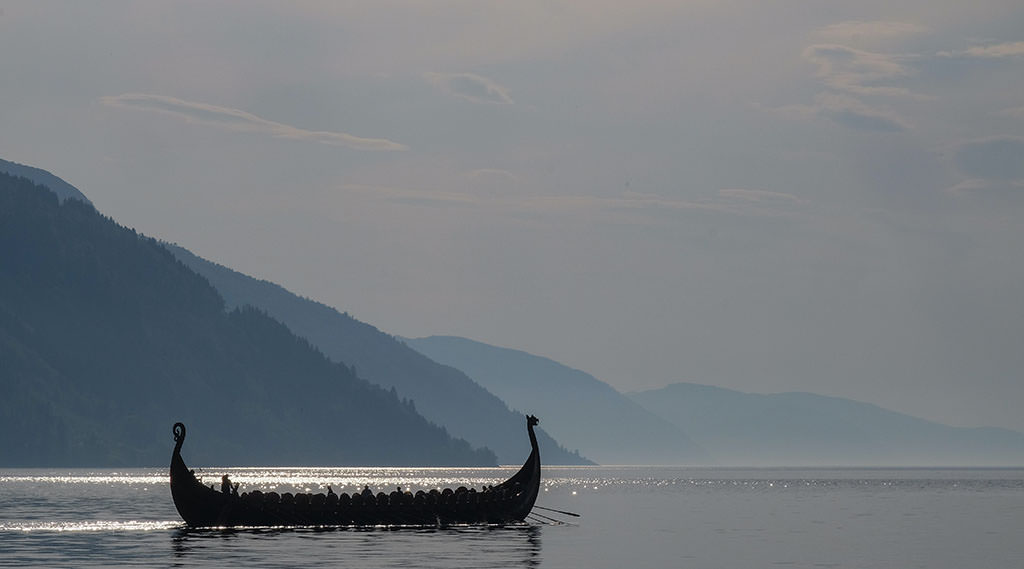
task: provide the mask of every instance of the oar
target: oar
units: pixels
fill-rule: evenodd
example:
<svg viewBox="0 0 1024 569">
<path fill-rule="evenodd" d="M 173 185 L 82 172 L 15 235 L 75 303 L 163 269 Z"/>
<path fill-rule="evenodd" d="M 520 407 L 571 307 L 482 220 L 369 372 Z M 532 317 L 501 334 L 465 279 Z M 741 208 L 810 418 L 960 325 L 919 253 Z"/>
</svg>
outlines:
<svg viewBox="0 0 1024 569">
<path fill-rule="evenodd" d="M 578 525 L 571 522 L 566 522 L 545 516 L 544 514 L 539 514 L 536 512 L 530 512 L 529 515 L 546 520 L 550 520 L 551 525 L 566 526 L 571 526 Z"/>
<path fill-rule="evenodd" d="M 566 511 L 556 510 L 558 509 L 549 508 L 537 505 L 534 505 L 534 508 L 537 508 L 558 513 L 567 515 L 575 517 L 582 517 L 578 514 Z"/>
<path fill-rule="evenodd" d="M 546 525 L 569 525 L 568 523 L 563 521 L 552 518 L 535 513 L 530 513 L 527 517 L 538 523 Z"/>
</svg>

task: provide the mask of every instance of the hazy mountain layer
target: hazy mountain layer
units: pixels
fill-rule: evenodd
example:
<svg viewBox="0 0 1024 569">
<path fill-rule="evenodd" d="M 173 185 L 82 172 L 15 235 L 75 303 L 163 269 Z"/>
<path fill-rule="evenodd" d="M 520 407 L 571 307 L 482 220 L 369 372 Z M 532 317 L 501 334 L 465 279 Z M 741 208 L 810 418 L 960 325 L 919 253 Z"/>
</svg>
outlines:
<svg viewBox="0 0 1024 569">
<path fill-rule="evenodd" d="M 752 394 L 703 385 L 677 383 L 661 389 L 628 393 L 633 400 L 677 425 L 711 453 L 711 461 L 717 464 L 773 465 L 1024 465 L 1024 434 L 996 428 L 956 428 L 893 412 L 871 404 L 808 393 Z"/>
<path fill-rule="evenodd" d="M 226 312 L 224 302 L 209 282 L 178 261 L 166 248 L 100 215 L 83 200 L 58 200 L 55 194 L 24 179 L 0 173 L 0 466 L 94 466 L 167 464 L 172 446 L 171 425 L 180 419 L 189 425 L 188 461 L 194 464 L 328 464 L 486 465 L 496 463 L 494 454 L 454 439 L 416 413 L 412 405 L 388 391 L 359 379 L 350 367 L 333 362 L 265 313 L 249 308 Z M 525 440 L 524 427 L 518 420 L 514 426 Z"/>
<path fill-rule="evenodd" d="M 458 337 L 435 336 L 408 340 L 409 345 L 434 360 L 463 370 L 472 378 L 515 408 L 534 410 L 545 417 L 548 431 L 560 441 L 603 464 L 691 464 L 705 461 L 706 453 L 688 437 L 684 430 L 643 408 L 605 383 L 584 372 L 570 368 L 552 360 L 516 350 L 501 348 Z"/>
<path fill-rule="evenodd" d="M 250 305 L 257 307 L 285 324 L 298 335 L 307 339 L 331 359 L 354 366 L 360 377 L 389 389 L 413 401 L 417 410 L 432 422 L 445 426 L 453 435 L 464 439 L 477 446 L 485 446 L 496 453 L 499 461 L 507 464 L 520 462 L 529 451 L 529 443 L 523 435 L 523 415 L 510 411 L 504 402 L 456 369 L 436 363 L 395 338 L 326 305 L 294 295 L 278 285 L 251 277 L 203 259 L 180 247 L 170 246 L 171 251 L 183 262 L 208 279 L 225 299 L 229 308 Z M 537 432 L 543 460 L 547 464 L 586 464 L 591 462 L 565 450 L 541 428 Z M 540 393 L 517 407 L 524 412 L 537 414 L 547 430 L 561 418 L 545 412 Z"/>
<path fill-rule="evenodd" d="M 9 174 L 16 177 L 24 177 L 36 184 L 46 187 L 55 194 L 61 202 L 69 198 L 79 200 L 87 204 L 92 205 L 91 201 L 81 192 L 76 188 L 62 179 L 45 170 L 0 159 L 0 172 Z"/>
</svg>

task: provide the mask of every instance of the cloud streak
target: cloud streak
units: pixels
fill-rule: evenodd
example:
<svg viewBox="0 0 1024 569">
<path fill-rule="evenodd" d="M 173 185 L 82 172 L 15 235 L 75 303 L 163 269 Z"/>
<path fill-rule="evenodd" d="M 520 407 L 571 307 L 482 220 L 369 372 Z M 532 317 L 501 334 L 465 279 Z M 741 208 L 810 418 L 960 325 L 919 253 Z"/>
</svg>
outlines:
<svg viewBox="0 0 1024 569">
<path fill-rule="evenodd" d="M 792 118 L 803 119 L 823 118 L 842 126 L 864 131 L 896 133 L 911 130 L 911 125 L 894 111 L 864 102 L 864 99 L 886 97 L 892 99 L 923 101 L 935 100 L 932 96 L 917 93 L 896 83 L 913 75 L 918 71 L 915 65 L 922 57 L 911 54 L 892 54 L 860 49 L 837 43 L 816 43 L 805 48 L 800 55 L 804 60 L 817 66 L 815 74 L 827 90 L 817 95 L 813 104 L 790 105 L 769 109 L 774 113 Z M 854 20 L 831 25 L 817 30 L 813 35 L 819 38 L 838 41 L 897 39 L 929 31 L 925 27 L 915 24 L 886 21 L 866 21 Z"/>
<path fill-rule="evenodd" d="M 425 77 L 432 83 L 448 94 L 479 104 L 514 104 L 506 89 L 491 79 L 470 73 L 426 73 Z"/>
<path fill-rule="evenodd" d="M 963 172 L 973 178 L 996 180 L 1013 180 L 1024 181 L 1024 138 L 1012 136 L 1000 136 L 971 141 L 963 144 L 957 149 L 955 158 L 958 166 Z"/>
<path fill-rule="evenodd" d="M 1014 200 L 1018 205 L 1024 197 L 1024 180 L 1002 180 L 980 179 L 968 179 L 946 191 L 950 194 L 960 196 L 985 197 L 993 197 L 1005 200 Z"/>
<path fill-rule="evenodd" d="M 769 205 L 789 206 L 798 205 L 802 205 L 807 202 L 792 194 L 762 190 L 740 189 L 721 189 L 718 193 L 721 197 L 730 199 Z"/>
<path fill-rule="evenodd" d="M 928 97 L 913 93 L 908 88 L 879 84 L 910 76 L 909 68 L 901 62 L 901 58 L 897 56 L 861 50 L 838 44 L 816 44 L 804 49 L 803 58 L 818 65 L 817 75 L 829 87 L 836 90 L 859 95 L 877 95 L 918 99 L 927 99 Z"/>
<path fill-rule="evenodd" d="M 1010 198 L 1019 204 L 1024 196 L 1024 138 L 1012 136 L 998 136 L 974 140 L 963 143 L 955 150 L 954 159 L 959 170 L 968 178 L 947 191 L 952 194 L 963 195 Z"/>
<path fill-rule="evenodd" d="M 896 39 L 927 32 L 928 28 L 919 24 L 905 22 L 878 20 L 871 21 L 857 20 L 850 20 L 826 26 L 815 31 L 815 36 L 834 41 L 846 41 L 850 42 L 863 41 L 869 42 Z"/>
<path fill-rule="evenodd" d="M 340 132 L 308 130 L 269 120 L 241 110 L 192 101 L 188 101 L 169 96 L 138 93 L 126 93 L 121 95 L 100 97 L 101 102 L 110 106 L 159 113 L 182 119 L 189 123 L 203 125 L 230 131 L 269 135 L 273 137 L 312 142 L 367 151 L 399 151 L 408 149 L 405 145 L 385 139 L 360 137 Z"/>
<path fill-rule="evenodd" d="M 836 94 L 824 93 L 817 97 L 817 113 L 841 125 L 857 129 L 880 132 L 900 132 L 909 130 L 910 126 L 896 114 L 870 107 L 855 98 Z"/>
<path fill-rule="evenodd" d="M 478 208 L 509 213 L 526 213 L 549 215 L 637 214 L 643 216 L 659 215 L 671 212 L 692 211 L 731 215 L 779 217 L 797 213 L 807 202 L 791 194 L 759 190 L 737 189 L 724 189 L 711 196 L 694 200 L 675 199 L 655 194 L 628 192 L 615 196 L 566 195 L 548 196 L 539 195 L 498 197 L 476 193 L 423 190 L 382 186 L 352 184 L 344 186 L 346 190 L 373 196 L 404 205 L 451 208 L 455 207 Z"/>
<path fill-rule="evenodd" d="M 1019 119 L 1024 119 L 1024 106 L 1010 108 L 999 111 L 998 115 Z"/>
<path fill-rule="evenodd" d="M 961 51 L 945 51 L 937 54 L 942 57 L 965 58 L 994 59 L 1000 59 L 1024 56 L 1024 41 L 1006 42 L 996 44 L 981 46 L 973 46 Z"/>
<path fill-rule="evenodd" d="M 815 99 L 814 105 L 790 105 L 768 109 L 772 113 L 789 118 L 808 120 L 817 118 L 830 120 L 838 125 L 859 130 L 887 133 L 902 132 L 912 129 L 909 123 L 895 113 L 871 107 L 851 96 L 833 93 L 820 93 Z"/>
</svg>

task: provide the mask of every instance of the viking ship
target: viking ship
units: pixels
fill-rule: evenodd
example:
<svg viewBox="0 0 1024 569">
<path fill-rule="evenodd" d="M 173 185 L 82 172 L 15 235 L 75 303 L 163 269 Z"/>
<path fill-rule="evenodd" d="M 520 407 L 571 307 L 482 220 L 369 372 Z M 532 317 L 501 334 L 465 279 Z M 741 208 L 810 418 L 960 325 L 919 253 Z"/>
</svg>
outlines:
<svg viewBox="0 0 1024 569">
<path fill-rule="evenodd" d="M 284 493 L 253 491 L 238 494 L 236 485 L 231 485 L 226 476 L 220 491 L 201 483 L 183 460 L 180 453 L 187 431 L 183 423 L 173 425 L 175 445 L 170 466 L 170 486 L 175 507 L 187 525 L 194 528 L 220 527 L 311 526 L 435 526 L 522 523 L 533 508 L 539 492 L 541 470 L 539 452 L 534 427 L 539 421 L 532 415 L 527 418 L 527 427 L 532 451 L 518 472 L 500 484 L 477 491 L 465 488 L 410 492 L 372 493 L 368 490 L 348 496 L 347 492 L 339 495 L 330 490 L 327 494 Z"/>
</svg>

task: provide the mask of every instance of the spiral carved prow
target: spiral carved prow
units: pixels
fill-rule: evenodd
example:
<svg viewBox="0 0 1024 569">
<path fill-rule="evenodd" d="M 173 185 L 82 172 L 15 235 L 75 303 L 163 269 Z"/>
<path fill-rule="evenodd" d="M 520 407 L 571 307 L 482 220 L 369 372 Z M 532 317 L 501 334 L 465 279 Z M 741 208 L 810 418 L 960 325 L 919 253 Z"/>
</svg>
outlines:
<svg viewBox="0 0 1024 569">
<path fill-rule="evenodd" d="M 173 434 L 176 445 L 175 443 L 174 453 L 179 453 L 186 436 L 186 428 L 184 424 L 180 422 L 176 422 L 173 427 Z"/>
</svg>

